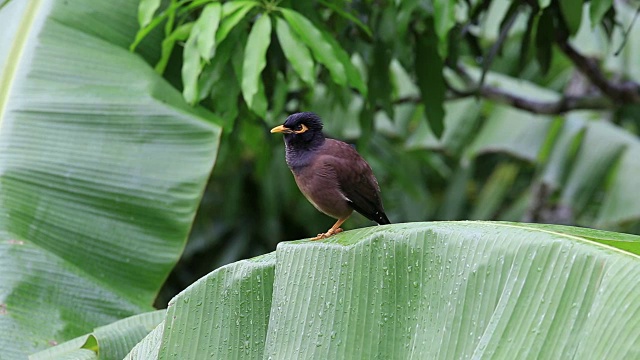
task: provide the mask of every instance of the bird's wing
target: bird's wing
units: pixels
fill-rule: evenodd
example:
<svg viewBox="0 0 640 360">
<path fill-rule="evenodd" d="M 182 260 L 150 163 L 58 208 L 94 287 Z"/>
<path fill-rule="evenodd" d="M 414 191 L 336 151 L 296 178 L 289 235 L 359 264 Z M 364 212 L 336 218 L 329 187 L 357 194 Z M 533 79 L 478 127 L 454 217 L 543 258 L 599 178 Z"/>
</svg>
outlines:
<svg viewBox="0 0 640 360">
<path fill-rule="evenodd" d="M 380 189 L 376 179 L 368 163 L 359 155 L 355 149 L 348 144 L 336 141 L 332 147 L 334 151 L 327 155 L 326 162 L 332 166 L 340 188 L 342 192 L 354 209 L 369 219 L 380 224 L 386 224 L 390 223 L 384 212 L 380 195 Z"/>
</svg>

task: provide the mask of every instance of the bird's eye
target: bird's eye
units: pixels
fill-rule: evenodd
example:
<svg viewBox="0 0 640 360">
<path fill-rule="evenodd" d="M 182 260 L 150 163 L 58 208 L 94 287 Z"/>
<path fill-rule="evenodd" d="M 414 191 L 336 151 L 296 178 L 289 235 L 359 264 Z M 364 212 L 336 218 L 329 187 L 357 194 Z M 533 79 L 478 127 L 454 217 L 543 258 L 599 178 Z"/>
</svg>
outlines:
<svg viewBox="0 0 640 360">
<path fill-rule="evenodd" d="M 297 125 L 296 125 L 294 129 L 293 128 L 294 133 L 299 134 L 306 132 L 308 129 L 309 128 L 305 125 L 303 124 L 299 124 Z"/>
</svg>

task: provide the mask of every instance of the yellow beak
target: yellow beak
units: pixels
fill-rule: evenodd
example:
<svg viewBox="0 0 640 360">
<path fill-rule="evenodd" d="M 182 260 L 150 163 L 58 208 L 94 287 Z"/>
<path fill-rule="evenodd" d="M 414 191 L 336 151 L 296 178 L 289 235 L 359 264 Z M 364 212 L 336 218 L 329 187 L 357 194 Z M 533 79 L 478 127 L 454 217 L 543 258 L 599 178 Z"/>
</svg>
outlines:
<svg viewBox="0 0 640 360">
<path fill-rule="evenodd" d="M 293 131 L 283 125 L 280 125 L 275 127 L 270 130 L 271 133 L 290 133 Z"/>
</svg>

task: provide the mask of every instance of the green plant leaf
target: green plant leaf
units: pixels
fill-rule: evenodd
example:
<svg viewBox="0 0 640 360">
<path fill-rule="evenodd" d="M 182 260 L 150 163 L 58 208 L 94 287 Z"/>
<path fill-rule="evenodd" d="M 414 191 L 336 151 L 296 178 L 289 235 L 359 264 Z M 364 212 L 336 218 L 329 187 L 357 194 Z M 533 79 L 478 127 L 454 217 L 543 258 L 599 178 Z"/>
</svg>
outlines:
<svg viewBox="0 0 640 360">
<path fill-rule="evenodd" d="M 254 259 L 241 261 L 221 268 L 201 279 L 171 301 L 167 310 L 167 316 L 171 321 L 166 323 L 159 359 L 182 358 L 200 358 L 206 351 L 207 357 L 220 358 L 241 358 L 245 359 L 256 358 L 262 359 L 271 305 L 271 300 L 274 275 L 275 254 L 271 253 Z M 210 312 L 212 307 L 217 307 L 220 311 Z M 180 333 L 188 327 L 189 333 Z M 203 327 L 192 327 L 197 323 Z M 189 341 L 185 335 L 195 340 Z"/>
<path fill-rule="evenodd" d="M 198 80 L 203 68 L 203 62 L 200 57 L 197 44 L 198 34 L 195 24 L 188 39 L 184 46 L 183 53 L 183 62 L 181 71 L 183 86 L 183 95 L 185 100 L 192 105 L 196 104 L 199 98 L 199 93 Z"/>
<path fill-rule="evenodd" d="M 368 37 L 374 37 L 369 27 L 360 21 L 357 17 L 346 11 L 342 8 L 331 2 L 322 0 L 319 0 L 320 3 L 334 11 L 344 18 L 352 22 L 362 30 Z"/>
<path fill-rule="evenodd" d="M 166 310 L 160 310 L 133 316 L 95 329 L 91 336 L 95 337 L 98 347 L 98 352 L 101 358 L 108 359 L 121 359 L 125 357 L 133 347 L 149 334 L 165 317 Z"/>
<path fill-rule="evenodd" d="M 222 7 L 219 2 L 206 5 L 193 28 L 198 27 L 197 47 L 201 58 L 206 61 L 210 60 L 214 54 L 216 34 L 222 13 Z"/>
<path fill-rule="evenodd" d="M 314 61 L 308 48 L 298 38 L 291 30 L 287 22 L 276 16 L 276 30 L 279 41 L 286 58 L 291 64 L 293 68 L 303 81 L 309 85 L 313 85 L 315 81 Z"/>
<path fill-rule="evenodd" d="M 617 245 L 639 247 L 639 236 L 560 226 L 493 222 L 441 222 L 437 223 L 408 223 L 347 231 L 324 241 L 314 242 L 304 241 L 280 243 L 276 252 L 256 259 L 241 261 L 216 270 L 194 284 L 171 301 L 161 343 L 157 344 L 158 334 L 151 333 L 145 342 L 155 343 L 152 350 L 160 348 L 159 359 L 241 358 L 252 359 L 348 359 L 380 357 L 394 359 L 429 358 L 633 358 L 640 335 L 634 314 L 640 311 L 640 292 L 634 284 L 640 273 L 640 257 L 618 249 Z"/>
<path fill-rule="evenodd" d="M 124 359 L 127 360 L 136 360 L 157 359 L 159 354 L 163 333 L 165 326 L 164 320 L 141 341 L 133 347 L 129 353 Z"/>
<path fill-rule="evenodd" d="M 640 255 L 640 242 L 637 235 L 631 235 L 623 233 L 619 233 L 594 229 L 559 225 L 541 224 L 526 224 L 526 227 L 547 230 L 556 233 L 560 233 L 578 237 L 615 248 L 629 252 L 636 255 Z"/>
<path fill-rule="evenodd" d="M 367 88 L 362 77 L 360 72 L 353 63 L 349 55 L 331 35 L 325 31 L 321 31 L 322 35 L 326 42 L 330 44 L 335 54 L 339 60 L 342 64 L 345 70 L 347 78 L 347 83 L 352 87 L 358 90 L 363 96 L 367 97 Z"/>
<path fill-rule="evenodd" d="M 85 2 L 50 1 L 43 7 L 37 3 L 13 2 L 0 11 L 0 22 L 14 31 L 2 34 L 0 48 L 11 50 L 0 53 L 0 261 L 0 347 L 3 359 L 24 359 L 26 355 L 78 336 L 115 320 L 149 310 L 160 288 L 182 252 L 195 212 L 216 157 L 220 129 L 211 123 L 217 116 L 188 106 L 177 91 L 153 70 L 139 55 L 126 50 L 137 29 L 136 2 L 103 0 Z M 142 53 L 157 51 L 145 43 L 139 48 Z"/>
<path fill-rule="evenodd" d="M 122 359 L 129 353 L 131 349 L 148 335 L 165 317 L 166 310 L 159 310 L 129 317 L 101 327 L 96 328 L 93 332 L 89 334 L 35 354 L 30 356 L 30 360 L 46 360 L 77 358 L 79 353 L 85 356 L 89 356 L 85 351 L 90 351 L 96 357 L 99 353 L 100 359 Z"/>
<path fill-rule="evenodd" d="M 504 202 L 505 198 L 515 179 L 520 168 L 516 165 L 511 163 L 502 163 L 497 166 L 488 179 L 478 196 L 477 204 L 469 217 L 471 219 L 492 219 L 499 208 Z"/>
<path fill-rule="evenodd" d="M 272 27 L 269 15 L 263 14 L 256 22 L 251 30 L 246 43 L 244 54 L 244 59 L 242 69 L 242 78 L 241 87 L 243 96 L 249 108 L 253 109 L 255 107 L 254 100 L 254 96 L 259 92 L 262 81 L 260 76 L 266 65 L 266 53 L 270 44 Z"/>
<path fill-rule="evenodd" d="M 549 158 L 544 168 L 542 176 L 543 181 L 553 190 L 559 189 L 563 185 L 570 170 L 570 165 L 575 157 L 575 153 L 574 148 L 577 141 L 581 141 L 581 136 L 583 135 L 586 124 L 585 120 L 578 111 L 572 114 L 568 114 L 564 120 L 559 134 L 553 145 Z"/>
<path fill-rule="evenodd" d="M 188 39 L 194 25 L 194 22 L 190 22 L 181 25 L 178 27 L 168 36 L 162 41 L 161 52 L 161 57 L 157 64 L 156 63 L 155 69 L 158 73 L 163 74 L 165 70 L 174 47 L 177 41 L 183 41 Z"/>
<path fill-rule="evenodd" d="M 552 48 L 553 40 L 556 35 L 555 24 L 554 20 L 553 9 L 547 7 L 541 14 L 538 20 L 535 38 L 536 52 L 536 58 L 540 68 L 540 70 L 543 75 L 547 74 L 550 68 L 552 59 Z"/>
<path fill-rule="evenodd" d="M 229 35 L 222 43 L 217 44 L 216 55 L 209 64 L 206 64 L 200 77 L 199 86 L 200 101 L 211 94 L 212 99 L 217 95 L 222 95 L 223 99 L 216 101 L 215 112 L 221 106 L 227 106 L 236 105 L 237 101 L 231 99 L 231 93 L 237 95 L 239 92 L 239 82 L 233 73 L 227 75 L 225 72 L 232 54 L 246 42 L 246 34 L 239 31 Z M 213 94 L 216 87 L 222 90 L 220 94 Z M 232 104 L 219 104 L 219 102 L 225 102 L 230 100 Z M 238 93 L 231 89 L 231 87 L 238 89 Z M 221 93 L 228 91 L 225 95 Z"/>
<path fill-rule="evenodd" d="M 186 101 L 191 104 L 195 104 L 202 98 L 199 93 L 200 91 L 198 80 L 203 69 L 204 63 L 209 61 L 214 54 L 216 42 L 214 41 L 221 14 L 221 7 L 219 3 L 206 5 L 201 15 L 192 27 L 189 37 L 184 47 L 183 54 L 182 79 L 183 81 L 183 95 Z"/>
<path fill-rule="evenodd" d="M 258 85 L 258 91 L 254 95 L 252 101 L 252 106 L 251 110 L 257 115 L 262 118 L 265 118 L 269 104 L 267 99 L 264 86 L 264 82 L 260 81 Z"/>
<path fill-rule="evenodd" d="M 421 99 L 424 106 L 428 122 L 433 133 L 439 138 L 442 134 L 444 130 L 444 125 L 443 120 L 445 115 L 443 106 L 445 98 L 446 88 L 443 73 L 443 62 L 438 52 L 437 45 L 437 39 L 432 32 L 433 26 L 433 20 L 427 20 L 427 34 L 416 34 L 415 61 L 414 65 L 418 84 L 421 94 Z"/>
<path fill-rule="evenodd" d="M 368 70 L 368 100 L 374 108 L 379 105 L 389 116 L 393 116 L 393 110 L 391 102 L 392 92 L 388 90 L 392 89 L 390 65 L 392 57 L 392 53 L 388 44 L 377 38 L 373 45 L 373 51 L 372 62 Z"/>
<path fill-rule="evenodd" d="M 149 24 L 153 16 L 160 6 L 162 0 L 141 0 L 138 7 L 138 19 L 140 27 L 144 27 Z"/>
<path fill-rule="evenodd" d="M 173 2 L 168 8 L 161 12 L 158 16 L 152 17 L 148 24 L 137 31 L 134 41 L 129 46 L 130 51 L 134 51 L 141 42 L 145 38 L 164 21 L 168 18 L 173 17 L 178 9 L 183 3 L 177 2 Z M 145 17 L 148 15 L 140 16 Z"/>
<path fill-rule="evenodd" d="M 39 360 L 64 359 L 86 359 L 88 360 L 93 359 L 98 360 L 98 355 L 93 349 L 83 348 L 89 339 L 89 334 L 86 334 L 42 351 L 29 355 L 29 360 Z"/>
<path fill-rule="evenodd" d="M 408 137 L 406 144 L 407 150 L 420 149 L 437 150 L 452 154 L 461 154 L 468 146 L 470 141 L 477 135 L 478 125 L 482 119 L 480 115 L 482 103 L 468 97 L 467 99 L 452 100 L 445 103 L 445 116 L 444 121 L 445 129 L 441 138 L 436 138 L 432 131 L 424 121 L 421 121 L 417 128 Z"/>
<path fill-rule="evenodd" d="M 306 18 L 299 13 L 292 10 L 281 8 L 280 10 L 283 16 L 291 28 L 295 31 L 298 36 L 311 50 L 316 60 L 324 65 L 329 71 L 334 82 L 339 85 L 345 85 L 347 82 L 347 73 L 344 64 L 338 57 L 333 46 L 326 39 L 322 32 Z"/>
<path fill-rule="evenodd" d="M 536 115 L 504 106 L 496 105 L 472 144 L 468 147 L 466 156 L 470 157 L 474 157 L 480 154 L 495 152 L 503 152 L 515 157 L 532 162 L 536 161 L 549 132 L 552 122 L 548 116 Z"/>
<path fill-rule="evenodd" d="M 463 215 L 467 197 L 467 189 L 469 181 L 472 177 L 473 171 L 473 163 L 464 163 L 459 165 L 454 174 L 451 176 L 444 195 L 445 199 L 442 203 L 442 206 L 438 210 L 437 219 L 450 220 L 460 219 Z"/>
<path fill-rule="evenodd" d="M 562 189 L 561 202 L 571 206 L 575 212 L 581 213 L 594 195 L 597 189 L 603 186 L 603 181 L 622 154 L 627 144 L 619 140 L 621 135 L 619 130 L 605 122 L 597 121 L 588 124 L 585 130 L 585 134 L 575 159 L 572 164 L 567 180 Z"/>
<path fill-rule="evenodd" d="M 540 7 L 540 9 L 544 9 L 550 5 L 551 1 L 552 0 L 538 0 L 538 3 Z"/>
<path fill-rule="evenodd" d="M 590 12 L 589 12 L 592 28 L 594 28 L 599 24 L 606 13 L 612 6 L 614 2 L 611 0 L 591 0 L 590 3 Z"/>
<path fill-rule="evenodd" d="M 532 39 L 532 35 L 535 28 L 538 17 L 533 11 L 528 16 L 525 32 L 523 34 L 521 42 L 520 50 L 520 54 L 518 58 L 519 63 L 518 67 L 520 73 L 528 62 L 528 56 L 530 52 L 530 44 Z"/>
<path fill-rule="evenodd" d="M 222 15 L 223 19 L 216 34 L 216 43 L 221 43 L 235 26 L 246 16 L 248 12 L 259 4 L 255 1 L 228 1 L 223 4 L 222 9 Z"/>
<path fill-rule="evenodd" d="M 559 2 L 560 11 L 564 20 L 570 35 L 576 34 L 579 30 L 582 18 L 583 8 L 583 0 L 563 0 Z"/>
<path fill-rule="evenodd" d="M 627 147 L 619 160 L 619 164 L 614 174 L 613 179 L 609 185 L 608 190 L 598 216 L 598 225 L 607 226 L 633 221 L 640 218 L 640 194 L 637 190 L 637 180 L 640 175 L 640 157 L 638 156 L 640 149 L 640 144 L 636 143 Z"/>
<path fill-rule="evenodd" d="M 446 58 L 448 51 L 447 47 L 448 43 L 448 34 L 455 24 L 455 9 L 456 3 L 455 1 L 441 0 L 433 0 L 433 9 L 434 13 L 433 18 L 435 32 L 437 35 L 437 48 L 441 58 Z"/>
</svg>

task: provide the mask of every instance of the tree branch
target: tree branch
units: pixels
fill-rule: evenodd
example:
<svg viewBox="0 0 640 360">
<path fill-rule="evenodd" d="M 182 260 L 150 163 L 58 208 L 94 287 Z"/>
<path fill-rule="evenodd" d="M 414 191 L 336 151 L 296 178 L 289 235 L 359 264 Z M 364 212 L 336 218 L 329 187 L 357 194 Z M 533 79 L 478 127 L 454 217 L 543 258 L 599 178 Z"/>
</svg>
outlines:
<svg viewBox="0 0 640 360">
<path fill-rule="evenodd" d="M 555 101 L 538 101 L 525 98 L 515 95 L 497 87 L 487 86 L 482 86 L 479 90 L 480 95 L 485 98 L 523 110 L 538 114 L 545 114 L 552 115 L 565 113 L 574 110 L 601 110 L 610 109 L 612 105 L 610 100 L 601 96 L 570 96 L 566 95 Z M 457 98 L 461 98 L 476 95 L 474 90 L 469 92 L 456 94 Z"/>
<path fill-rule="evenodd" d="M 479 90 L 467 91 L 452 90 L 446 100 L 454 100 L 478 95 L 484 98 L 536 114 L 555 115 L 561 114 L 575 110 L 602 110 L 611 109 L 613 104 L 608 98 L 600 96 L 564 96 L 556 101 L 537 101 L 518 96 L 495 87 L 489 86 L 482 86 Z M 421 103 L 420 97 L 404 97 L 393 101 L 394 105 L 408 103 Z"/>
<path fill-rule="evenodd" d="M 556 101 L 538 101 L 519 96 L 497 87 L 485 85 L 482 81 L 486 70 L 484 69 L 479 84 L 470 76 L 464 67 L 457 63 L 451 66 L 456 73 L 468 86 L 469 90 L 458 90 L 447 84 L 450 93 L 447 99 L 455 99 L 473 96 L 478 96 L 534 113 L 552 115 L 565 113 L 574 110 L 604 110 L 611 109 L 623 104 L 640 104 L 640 84 L 633 81 L 617 81 L 607 78 L 600 67 L 597 60 L 583 55 L 569 44 L 566 32 L 559 31 L 556 40 L 557 45 L 573 63 L 580 73 L 584 75 L 593 85 L 599 89 L 602 95 L 575 95 L 565 94 Z M 399 99 L 396 103 L 408 102 L 415 99 Z"/>
<path fill-rule="evenodd" d="M 529 99 L 509 92 L 498 87 L 487 85 L 478 86 L 473 78 L 468 72 L 463 65 L 457 63 L 453 71 L 471 88 L 468 90 L 458 90 L 447 82 L 447 86 L 451 94 L 446 98 L 449 100 L 463 98 L 473 96 L 479 96 L 523 110 L 538 114 L 556 115 L 565 113 L 574 110 L 602 110 L 611 109 L 614 105 L 610 99 L 604 96 L 583 95 L 581 96 L 565 94 L 559 99 L 555 101 L 541 101 Z"/>
<path fill-rule="evenodd" d="M 578 70 L 586 76 L 603 94 L 611 99 L 611 101 L 617 104 L 636 103 L 640 103 L 640 84 L 632 81 L 621 81 L 621 82 L 610 80 L 606 77 L 595 59 L 586 57 L 572 47 L 565 36 L 559 35 L 556 40 L 558 46 L 574 64 Z"/>
</svg>

